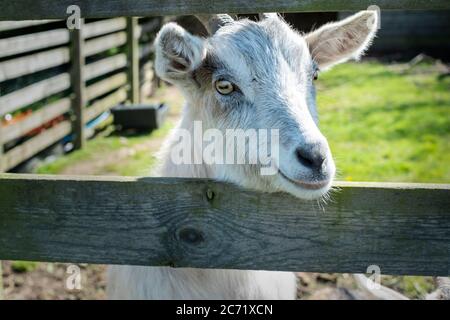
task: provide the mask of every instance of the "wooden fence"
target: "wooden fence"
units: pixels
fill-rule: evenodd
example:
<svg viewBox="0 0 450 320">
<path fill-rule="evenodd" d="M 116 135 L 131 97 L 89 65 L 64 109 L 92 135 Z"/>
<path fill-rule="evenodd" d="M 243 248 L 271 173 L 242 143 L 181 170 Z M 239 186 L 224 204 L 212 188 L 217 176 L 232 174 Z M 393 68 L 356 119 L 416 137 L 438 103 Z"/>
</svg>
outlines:
<svg viewBox="0 0 450 320">
<path fill-rule="evenodd" d="M 148 94 L 151 71 L 150 56 L 152 51 L 151 40 L 140 44 L 139 39 L 146 37 L 147 41 L 158 30 L 160 19 L 115 18 L 82 22 L 80 30 L 68 31 L 64 21 L 45 20 L 38 21 L 0 22 L 0 119 L 8 115 L 10 121 L 0 121 L 0 171 L 7 171 L 71 134 L 76 148 L 81 148 L 86 138 L 93 133 L 86 131 L 86 125 L 115 105 L 123 102 L 138 103 L 141 97 L 141 83 Z"/>
<path fill-rule="evenodd" d="M 346 1 L 338 0 L 280 0 L 276 1 L 264 0 L 249 1 L 245 0 L 229 0 L 225 1 L 217 0 L 167 0 L 163 1 L 155 0 L 137 0 L 133 1 L 121 0 L 110 1 L 100 0 L 18 0 L 2 3 L 2 9 L 0 13 L 0 20 L 16 20 L 39 19 L 63 19 L 67 17 L 67 9 L 71 4 L 80 6 L 82 16 L 86 18 L 100 18 L 122 16 L 149 16 L 172 15 L 182 15 L 206 13 L 222 13 L 226 12 L 233 13 L 276 12 L 295 12 L 344 11 L 363 10 L 372 5 L 377 5 L 383 10 L 450 10 L 450 4 L 449 0 L 350 0 Z"/>
<path fill-rule="evenodd" d="M 99 178 L 5 175 L 0 176 L 0 259 L 147 265 L 185 267 L 284 270 L 330 272 L 365 272 L 369 265 L 379 265 L 383 274 L 404 274 L 446 276 L 450 274 L 450 185 L 369 183 L 339 183 L 340 191 L 336 192 L 323 211 L 315 202 L 304 202 L 285 194 L 263 194 L 240 189 L 232 185 L 206 180 L 158 178 Z M 65 18 L 67 5 L 80 5 L 83 17 L 92 18 L 120 16 L 224 12 L 360 10 L 374 4 L 384 9 L 450 9 L 450 2 L 445 0 L 355 1 L 322 0 L 312 1 L 196 1 L 171 0 L 162 2 L 149 0 L 81 1 L 17 0 L 3 4 L 0 19 L 19 19 Z M 124 76 L 117 76 L 117 88 L 122 88 Z M 89 88 L 83 89 L 89 99 Z"/>
<path fill-rule="evenodd" d="M 23 260 L 214 268 L 251 269 L 362 273 L 371 265 L 379 265 L 383 274 L 450 275 L 450 185 L 365 183 L 338 183 L 341 190 L 334 193 L 330 202 L 323 211 L 315 202 L 304 202 L 286 194 L 264 194 L 243 190 L 231 185 L 208 180 L 163 178 L 64 177 L 3 174 L 0 178 L 0 259 L 18 259 Z"/>
</svg>

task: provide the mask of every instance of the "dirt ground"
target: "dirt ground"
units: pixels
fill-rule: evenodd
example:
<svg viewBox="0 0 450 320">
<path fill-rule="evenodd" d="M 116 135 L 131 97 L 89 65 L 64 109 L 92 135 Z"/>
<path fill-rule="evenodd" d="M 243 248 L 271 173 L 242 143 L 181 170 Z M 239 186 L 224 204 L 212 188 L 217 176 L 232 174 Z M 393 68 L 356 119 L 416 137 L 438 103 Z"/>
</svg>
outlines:
<svg viewBox="0 0 450 320">
<path fill-rule="evenodd" d="M 3 272 L 4 298 L 9 300 L 28 299 L 68 300 L 91 299 L 97 300 L 106 299 L 106 266 L 102 265 L 78 265 L 80 272 L 81 287 L 79 290 L 75 288 L 71 289 L 71 276 L 69 264 L 55 263 L 39 263 L 33 271 L 25 271 L 15 270 L 10 261 L 3 261 Z M 353 288 L 351 277 L 347 275 L 322 274 L 316 273 L 298 273 L 299 284 L 298 295 L 298 299 L 331 299 L 336 300 L 371 299 L 374 298 Z"/>
<path fill-rule="evenodd" d="M 70 289 L 70 274 L 68 268 L 69 264 L 54 263 L 39 263 L 34 270 L 28 271 L 14 270 L 11 261 L 3 261 L 3 285 L 4 289 L 3 293 L 4 299 L 10 300 L 35 299 L 60 300 L 99 299 L 105 299 L 106 280 L 105 275 L 106 267 L 101 265 L 78 265 L 81 272 L 81 289 Z"/>
</svg>

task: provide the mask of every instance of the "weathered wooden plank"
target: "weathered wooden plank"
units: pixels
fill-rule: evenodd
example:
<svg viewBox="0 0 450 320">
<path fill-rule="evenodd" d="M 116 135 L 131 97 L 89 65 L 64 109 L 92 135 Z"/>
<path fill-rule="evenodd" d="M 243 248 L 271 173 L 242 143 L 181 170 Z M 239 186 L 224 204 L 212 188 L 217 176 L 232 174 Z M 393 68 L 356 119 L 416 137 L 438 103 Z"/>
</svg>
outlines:
<svg viewBox="0 0 450 320">
<path fill-rule="evenodd" d="M 126 28 L 126 18 L 116 18 L 114 19 L 110 19 L 98 21 L 86 24 L 84 32 L 86 39 L 106 34 L 122 30 Z"/>
<path fill-rule="evenodd" d="M 48 129 L 27 141 L 14 148 L 10 150 L 4 154 L 4 170 L 6 171 L 16 166 L 26 160 L 30 158 L 39 152 L 50 146 L 60 140 L 65 136 L 69 134 L 71 130 L 71 126 L 69 121 L 64 121 L 53 127 Z"/>
<path fill-rule="evenodd" d="M 124 67 L 127 65 L 127 58 L 126 54 L 119 54 L 103 59 L 87 65 L 85 67 L 84 77 L 86 81 L 90 80 L 94 78 Z"/>
<path fill-rule="evenodd" d="M 179 0 L 169 0 L 165 1 L 153 0 L 137 0 L 133 1 L 119 0 L 102 1 L 98 0 L 60 0 L 56 2 L 51 0 L 16 0 L 3 3 L 0 15 L 0 20 L 15 20 L 56 18 L 63 19 L 67 17 L 66 10 L 69 5 L 79 5 L 83 18 L 101 18 L 119 16 L 142 16 L 165 15 L 184 15 L 196 13 L 222 13 L 226 12 L 235 13 L 270 12 L 323 11 L 338 11 L 366 9 L 369 5 L 378 5 L 382 10 L 395 9 L 409 10 L 444 9 L 450 9 L 450 4 L 448 0 L 399 0 L 395 1 L 389 0 L 353 0 L 349 1 L 335 0 L 283 0 L 279 1 L 263 0 L 248 1 L 244 0 L 230 0 L 226 1 L 212 0 L 193 0 L 189 1 Z"/>
<path fill-rule="evenodd" d="M 2 263 L 0 260 L 0 300 L 3 300 L 4 298 L 4 296 L 3 291 L 4 293 L 3 278 Z"/>
<path fill-rule="evenodd" d="M 74 136 L 74 149 L 82 149 L 85 139 L 85 127 L 83 121 L 83 115 L 87 100 L 87 93 L 84 73 L 85 69 L 84 40 L 84 20 L 82 20 L 80 29 L 72 30 L 70 34 L 70 48 L 71 62 L 72 62 L 70 74 L 71 78 L 71 85 L 73 93 L 71 106 L 74 116 L 72 120 L 72 124 Z"/>
<path fill-rule="evenodd" d="M 230 184 L 198 179 L 159 178 L 74 177 L 2 175 L 0 181 L 0 259 L 145 265 L 158 266 L 309 271 L 362 273 L 371 265 L 379 265 L 383 274 L 450 275 L 450 185 L 337 183 L 341 190 L 332 194 L 332 199 L 322 212 L 314 202 L 302 201 L 285 194 L 269 194 L 243 190 Z"/>
<path fill-rule="evenodd" d="M 49 96 L 58 93 L 67 89 L 70 87 L 70 79 L 69 74 L 65 73 L 43 80 L 23 88 L 0 97 L 0 115 L 17 110 Z"/>
<path fill-rule="evenodd" d="M 57 20 L 27 20 L 23 21 L 0 21 L 0 31 L 5 31 L 23 28 L 28 27 L 45 24 L 48 23 L 56 21 Z"/>
<path fill-rule="evenodd" d="M 4 57 L 23 53 L 31 51 L 50 47 L 59 45 L 64 44 L 68 42 L 69 38 L 68 30 L 64 29 L 56 29 L 47 31 L 29 34 L 13 37 L 8 38 L 0 39 L 0 58 Z"/>
<path fill-rule="evenodd" d="M 97 82 L 87 87 L 86 92 L 87 100 L 91 100 L 109 92 L 117 88 L 126 84 L 127 80 L 127 76 L 125 72 L 121 72 L 112 76 L 108 78 Z"/>
<path fill-rule="evenodd" d="M 3 153 L 4 145 L 2 133 L 2 129 L 3 125 L 1 120 L 0 123 L 0 173 L 5 171 L 4 168 L 4 158 Z"/>
<path fill-rule="evenodd" d="M 7 126 L 0 127 L 0 135 L 3 142 L 7 142 L 18 138 L 24 135 L 30 131 L 69 111 L 70 109 L 70 98 L 65 98 L 50 104 L 38 110 L 33 112 L 32 114 L 21 121 L 12 124 Z"/>
<path fill-rule="evenodd" d="M 99 115 L 103 112 L 124 101 L 127 97 L 127 91 L 125 88 L 121 88 L 108 95 L 104 98 L 94 103 L 89 107 L 85 109 L 84 116 L 84 124 L 90 121 Z"/>
<path fill-rule="evenodd" d="M 15 78 L 36 72 L 58 66 L 67 63 L 69 60 L 69 48 L 57 48 L 49 51 L 41 52 L 26 56 L 0 62 L 0 82 Z"/>
<path fill-rule="evenodd" d="M 124 45 L 126 42 L 126 32 L 118 32 L 116 33 L 97 38 L 89 40 L 85 42 L 85 55 L 88 56 L 94 55 L 112 48 L 118 47 Z"/>
<path fill-rule="evenodd" d="M 140 99 L 139 90 L 139 48 L 138 19 L 135 17 L 130 17 L 126 19 L 127 23 L 127 59 L 128 63 L 127 74 L 127 79 L 129 84 L 128 99 L 133 105 L 139 103 L 139 97 Z"/>
</svg>

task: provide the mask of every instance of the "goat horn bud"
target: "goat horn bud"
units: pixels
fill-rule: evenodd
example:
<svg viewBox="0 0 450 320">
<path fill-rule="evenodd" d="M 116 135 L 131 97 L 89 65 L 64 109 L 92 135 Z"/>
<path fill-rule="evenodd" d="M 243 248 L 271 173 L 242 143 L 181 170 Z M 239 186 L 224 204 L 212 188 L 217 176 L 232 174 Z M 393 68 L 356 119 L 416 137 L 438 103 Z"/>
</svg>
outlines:
<svg viewBox="0 0 450 320">
<path fill-rule="evenodd" d="M 259 18 L 259 20 L 269 19 L 270 18 L 277 18 L 278 16 L 278 14 L 274 12 L 272 13 L 262 13 L 258 14 Z"/>
<path fill-rule="evenodd" d="M 210 15 L 202 14 L 200 15 L 196 15 L 197 19 L 200 20 L 207 30 L 211 35 L 213 34 L 219 29 L 223 26 L 231 23 L 234 21 L 232 17 L 230 15 L 226 14 L 216 14 Z"/>
</svg>

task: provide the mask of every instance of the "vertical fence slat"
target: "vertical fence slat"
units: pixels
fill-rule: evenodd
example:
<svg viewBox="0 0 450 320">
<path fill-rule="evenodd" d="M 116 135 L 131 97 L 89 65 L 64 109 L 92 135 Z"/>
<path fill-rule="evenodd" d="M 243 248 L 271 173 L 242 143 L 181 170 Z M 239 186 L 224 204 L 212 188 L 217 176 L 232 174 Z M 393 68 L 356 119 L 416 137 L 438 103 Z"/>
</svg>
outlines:
<svg viewBox="0 0 450 320">
<path fill-rule="evenodd" d="M 127 71 L 129 87 L 128 92 L 128 99 L 132 104 L 139 103 L 139 59 L 138 28 L 138 18 L 134 17 L 128 17 L 127 20 L 127 53 L 128 67 Z"/>
<path fill-rule="evenodd" d="M 85 139 L 83 117 L 83 113 L 86 103 L 86 86 L 83 75 L 85 62 L 83 29 L 84 21 L 82 20 L 80 25 L 80 29 L 75 29 L 70 31 L 70 37 L 71 71 L 71 84 L 73 93 L 72 98 L 72 106 L 73 116 L 72 120 L 74 139 L 74 149 L 81 149 Z"/>
<path fill-rule="evenodd" d="M 0 300 L 3 300 L 4 299 L 4 295 L 3 278 L 2 262 L 0 259 Z"/>
<path fill-rule="evenodd" d="M 0 113 L 0 173 L 4 171 L 4 165 L 3 148 L 2 129 L 2 117 L 3 117 Z"/>
</svg>

